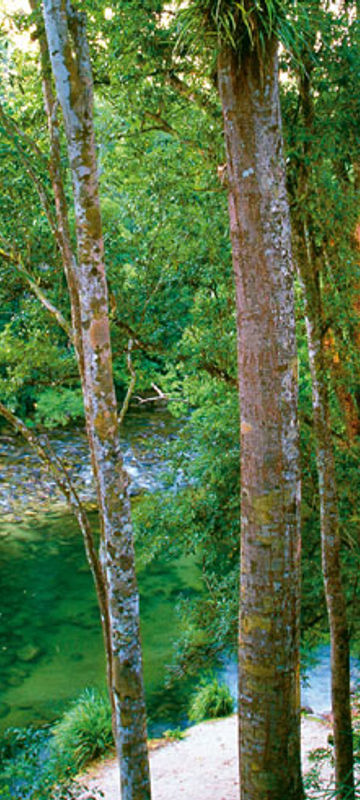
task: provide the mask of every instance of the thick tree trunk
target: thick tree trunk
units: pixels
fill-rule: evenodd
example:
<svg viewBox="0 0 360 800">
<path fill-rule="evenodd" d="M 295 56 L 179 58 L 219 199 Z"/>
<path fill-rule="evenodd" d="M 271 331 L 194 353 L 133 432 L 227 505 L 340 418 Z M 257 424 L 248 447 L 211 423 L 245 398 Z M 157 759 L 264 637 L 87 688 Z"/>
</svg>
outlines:
<svg viewBox="0 0 360 800">
<path fill-rule="evenodd" d="M 349 641 L 345 596 L 341 581 L 340 542 L 337 489 L 334 456 L 331 434 L 327 372 L 322 332 L 323 315 L 321 305 L 320 287 L 313 261 L 310 256 L 307 232 L 303 230 L 302 244 L 299 248 L 298 269 L 304 297 L 309 357 L 312 382 L 312 401 L 319 489 L 322 565 L 331 640 L 331 685 L 334 734 L 335 768 L 335 777 L 339 800 L 354 800 L 353 749 L 350 698 L 350 664 Z"/>
<path fill-rule="evenodd" d="M 112 690 L 117 711 L 116 739 L 120 764 L 122 800 L 149 800 L 150 785 L 146 738 L 146 724 L 139 625 L 139 601 L 135 573 L 131 518 L 126 475 L 123 469 L 118 434 L 117 411 L 113 380 L 107 294 L 99 201 L 96 155 L 93 124 L 92 81 L 83 15 L 76 12 L 66 0 L 44 0 L 44 16 L 51 63 L 65 124 L 74 195 L 78 258 L 76 281 L 82 326 L 78 334 L 81 339 L 83 369 L 81 374 L 87 430 L 96 485 L 101 526 L 101 555 L 103 571 L 106 577 L 112 645 Z"/>
<path fill-rule="evenodd" d="M 241 800 L 300 800 L 303 796 L 300 762 L 299 613 L 299 574 L 300 546 L 298 506 L 299 487 L 297 408 L 297 364 L 289 213 L 285 185 L 277 75 L 277 45 L 269 40 L 261 60 L 255 50 L 242 57 L 241 66 L 231 49 L 222 48 L 218 63 L 219 90 L 222 103 L 228 164 L 230 225 L 237 304 L 239 383 L 241 418 L 241 478 L 242 500 L 239 671 L 239 747 Z"/>
</svg>

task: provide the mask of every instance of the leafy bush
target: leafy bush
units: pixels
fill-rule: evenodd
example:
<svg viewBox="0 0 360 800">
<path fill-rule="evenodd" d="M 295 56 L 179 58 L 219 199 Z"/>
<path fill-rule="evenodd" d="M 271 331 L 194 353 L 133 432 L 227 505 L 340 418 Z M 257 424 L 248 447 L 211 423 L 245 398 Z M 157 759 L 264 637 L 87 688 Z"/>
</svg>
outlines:
<svg viewBox="0 0 360 800">
<path fill-rule="evenodd" d="M 229 689 L 225 684 L 220 684 L 215 677 L 210 681 L 203 681 L 197 691 L 194 695 L 189 708 L 189 717 L 192 722 L 199 722 L 208 718 L 214 718 L 223 717 L 231 714 L 234 709 L 234 702 Z"/>
<path fill-rule="evenodd" d="M 91 758 L 101 754 L 110 747 L 112 742 L 110 705 L 99 692 L 87 690 L 55 726 L 52 733 L 48 725 L 39 729 L 29 728 L 19 729 L 11 728 L 4 733 L 0 741 L 0 800 L 81 800 L 86 792 L 86 787 L 77 783 L 74 776 L 79 767 Z M 86 794 L 87 800 L 101 800 L 103 794 L 98 790 Z"/>
<path fill-rule="evenodd" d="M 102 755 L 110 749 L 113 745 L 112 724 L 110 703 L 105 695 L 94 689 L 86 689 L 64 714 L 61 720 L 53 727 L 52 753 L 61 762 L 66 763 L 68 768 L 78 770 L 94 759 Z"/>
<path fill-rule="evenodd" d="M 352 790 L 347 792 L 343 789 L 339 791 L 324 784 L 324 779 L 321 774 L 321 769 L 324 763 L 329 763 L 334 770 L 334 755 L 333 746 L 334 742 L 332 734 L 328 736 L 328 743 L 331 747 L 323 748 L 317 748 L 309 754 L 309 760 L 312 765 L 304 776 L 304 786 L 306 797 L 318 800 L 339 800 L 340 794 L 343 800 L 353 797 Z M 354 757 L 355 767 L 360 761 L 360 692 L 358 688 L 352 700 L 353 724 L 354 748 Z M 355 796 L 360 798 L 360 781 L 355 768 Z"/>
<path fill-rule="evenodd" d="M 0 764 L 25 752 L 31 752 L 37 754 L 48 738 L 49 734 L 49 725 L 38 729 L 31 727 L 25 728 L 17 728 L 9 727 L 2 735 L 0 741 Z"/>
<path fill-rule="evenodd" d="M 166 741 L 172 742 L 174 741 L 178 741 L 184 738 L 184 731 L 179 727 L 171 729 L 164 731 L 163 736 L 164 737 Z"/>
<path fill-rule="evenodd" d="M 32 800 L 33 797 L 39 800 L 50 798 L 49 787 L 54 784 L 55 778 L 50 777 L 47 758 L 49 753 L 49 726 L 38 729 L 31 728 L 9 728 L 3 735 L 0 742 L 0 798 L 7 800 Z"/>
<path fill-rule="evenodd" d="M 82 396 L 79 389 L 74 389 L 58 386 L 56 389 L 50 388 L 45 389 L 37 398 L 36 406 L 35 421 L 42 424 L 47 428 L 52 428 L 60 426 L 65 426 L 84 417 Z"/>
</svg>

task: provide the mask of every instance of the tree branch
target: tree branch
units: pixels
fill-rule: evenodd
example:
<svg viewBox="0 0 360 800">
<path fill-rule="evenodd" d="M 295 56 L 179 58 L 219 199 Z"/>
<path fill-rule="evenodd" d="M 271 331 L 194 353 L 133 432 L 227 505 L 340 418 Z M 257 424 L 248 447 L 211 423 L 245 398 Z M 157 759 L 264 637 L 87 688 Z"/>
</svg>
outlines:
<svg viewBox="0 0 360 800">
<path fill-rule="evenodd" d="M 171 398 L 167 395 L 153 382 L 151 385 L 156 392 L 156 396 L 144 398 L 139 397 L 141 396 L 136 396 L 136 398 L 139 402 L 139 405 L 162 400 L 169 402 L 172 400 L 175 401 L 180 398 Z"/>
<path fill-rule="evenodd" d="M 57 233 L 55 221 L 52 211 L 50 202 L 45 189 L 37 175 L 29 158 L 14 134 L 12 129 L 14 126 L 13 122 L 9 121 L 0 103 L 0 118 L 4 125 L 5 131 L 9 138 L 12 142 L 24 166 L 25 170 L 31 179 L 35 187 L 50 228 L 55 238 L 57 238 Z"/>
<path fill-rule="evenodd" d="M 131 355 L 132 348 L 133 344 L 133 340 L 129 339 L 128 345 L 127 364 L 129 372 L 131 376 L 130 382 L 128 388 L 118 420 L 119 425 L 121 425 L 127 412 L 132 394 L 135 386 L 136 378 L 136 373 L 133 366 Z"/>
<path fill-rule="evenodd" d="M 56 320 L 59 325 L 65 332 L 72 343 L 74 343 L 73 332 L 71 327 L 63 315 L 56 306 L 52 303 L 26 268 L 19 253 L 11 252 L 10 253 L 6 251 L 0 246 L 0 256 L 10 263 L 11 263 L 14 268 L 26 281 L 35 295 L 46 309 Z"/>
<path fill-rule="evenodd" d="M 76 274 L 77 262 L 71 239 L 68 209 L 62 173 L 61 159 L 60 130 L 58 118 L 59 103 L 54 93 L 51 72 L 51 66 L 47 42 L 42 23 L 37 24 L 36 35 L 39 43 L 41 76 L 45 111 L 49 133 L 50 151 L 49 172 L 54 196 L 56 220 L 55 240 L 61 255 L 62 263 L 70 295 L 72 326 L 75 349 L 81 375 L 84 375 L 84 365 L 83 344 L 81 332 L 81 317 L 78 288 Z M 41 13 L 40 0 L 28 0 L 33 13 Z"/>
<path fill-rule="evenodd" d="M 221 111 L 219 106 L 208 97 L 198 90 L 191 87 L 183 80 L 179 78 L 177 74 L 173 70 L 169 70 L 166 74 L 165 78 L 167 83 L 181 95 L 181 96 L 197 105 L 200 108 L 219 118 L 221 117 Z"/>
<path fill-rule="evenodd" d="M 0 116 L 8 134 L 11 127 L 18 137 L 22 139 L 25 143 L 43 163 L 43 164 L 48 172 L 49 166 L 49 162 L 45 155 L 40 149 L 36 143 L 29 135 L 25 133 L 12 117 L 6 115 L 2 107 L 0 105 Z M 11 136 L 12 140 L 15 137 Z"/>
</svg>

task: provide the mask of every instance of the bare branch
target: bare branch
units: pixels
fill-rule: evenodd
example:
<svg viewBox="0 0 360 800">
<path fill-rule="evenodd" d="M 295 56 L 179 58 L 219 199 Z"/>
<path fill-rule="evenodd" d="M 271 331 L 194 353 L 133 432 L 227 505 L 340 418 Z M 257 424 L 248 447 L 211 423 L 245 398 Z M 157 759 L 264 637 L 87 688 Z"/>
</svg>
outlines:
<svg viewBox="0 0 360 800">
<path fill-rule="evenodd" d="M 156 392 L 156 396 L 146 398 L 142 398 L 139 396 L 135 396 L 140 405 L 152 402 L 163 401 L 169 402 L 172 401 L 176 401 L 180 398 L 171 398 L 167 395 L 153 382 L 151 385 Z"/>
</svg>

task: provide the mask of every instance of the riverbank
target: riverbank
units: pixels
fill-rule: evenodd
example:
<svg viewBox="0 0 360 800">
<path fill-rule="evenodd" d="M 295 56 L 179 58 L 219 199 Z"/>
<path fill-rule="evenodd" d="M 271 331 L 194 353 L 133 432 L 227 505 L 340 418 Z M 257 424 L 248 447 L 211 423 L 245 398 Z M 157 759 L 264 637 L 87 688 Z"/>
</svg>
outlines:
<svg viewBox="0 0 360 800">
<path fill-rule="evenodd" d="M 237 728 L 236 715 L 223 719 L 204 722 L 185 731 L 184 738 L 174 742 L 161 740 L 150 752 L 150 759 L 153 800 L 223 800 L 238 800 Z M 80 779 L 85 788 L 83 798 L 94 797 L 94 792 L 98 791 L 103 800 L 113 800 L 120 797 L 117 761 L 113 758 L 93 764 Z M 313 717 L 303 716 L 301 729 L 303 773 L 307 773 L 313 765 L 309 754 L 315 750 L 329 748 L 328 738 L 332 731 L 329 722 Z M 321 770 L 321 779 L 327 787 L 332 779 L 332 768 L 327 760 Z"/>
</svg>

